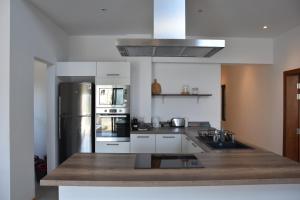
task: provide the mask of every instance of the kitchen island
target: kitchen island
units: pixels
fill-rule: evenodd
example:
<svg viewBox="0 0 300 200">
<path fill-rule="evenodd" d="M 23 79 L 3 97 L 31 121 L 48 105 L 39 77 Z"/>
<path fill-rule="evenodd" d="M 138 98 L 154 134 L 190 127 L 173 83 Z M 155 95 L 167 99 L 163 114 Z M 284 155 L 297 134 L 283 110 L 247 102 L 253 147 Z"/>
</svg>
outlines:
<svg viewBox="0 0 300 200">
<path fill-rule="evenodd" d="M 88 199 L 92 200 L 101 199 L 123 199 L 127 200 L 144 199 L 170 199 L 174 200 L 185 199 L 219 199 L 274 199 L 272 200 L 281 199 L 293 200 L 300 199 L 300 164 L 269 152 L 255 149 L 256 150 L 239 150 L 211 151 L 195 154 L 204 167 L 195 169 L 135 169 L 135 160 L 136 154 L 75 154 L 47 176 L 41 181 L 41 185 L 48 186 L 59 186 L 59 198 L 62 200 L 71 200 Z"/>
</svg>

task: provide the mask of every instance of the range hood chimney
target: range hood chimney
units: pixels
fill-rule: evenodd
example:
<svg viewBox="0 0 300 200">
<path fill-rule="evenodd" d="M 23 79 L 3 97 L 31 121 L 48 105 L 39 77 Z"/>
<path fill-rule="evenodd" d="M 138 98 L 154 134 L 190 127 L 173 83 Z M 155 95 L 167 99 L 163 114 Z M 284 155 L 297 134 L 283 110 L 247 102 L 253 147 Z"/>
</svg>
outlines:
<svg viewBox="0 0 300 200">
<path fill-rule="evenodd" d="M 225 47 L 225 40 L 197 39 L 186 39 L 186 4 L 185 0 L 154 0 L 154 39 L 117 39 L 116 46 L 122 56 L 133 57 L 139 56 L 148 57 L 210 57 Z"/>
</svg>

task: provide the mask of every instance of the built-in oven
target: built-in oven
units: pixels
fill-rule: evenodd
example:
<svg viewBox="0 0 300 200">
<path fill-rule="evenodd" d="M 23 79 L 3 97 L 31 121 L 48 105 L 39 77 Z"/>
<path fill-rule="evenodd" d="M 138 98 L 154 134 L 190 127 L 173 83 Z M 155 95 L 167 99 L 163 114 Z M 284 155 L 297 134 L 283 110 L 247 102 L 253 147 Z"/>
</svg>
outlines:
<svg viewBox="0 0 300 200">
<path fill-rule="evenodd" d="M 96 88 L 96 107 L 103 108 L 128 108 L 127 112 L 129 112 L 129 103 L 130 105 L 129 97 L 130 91 L 129 93 L 130 86 L 128 85 L 122 85 L 124 86 L 118 85 L 97 85 Z"/>
<path fill-rule="evenodd" d="M 97 108 L 96 111 L 96 118 L 95 122 L 96 128 L 96 141 L 116 141 L 125 142 L 130 141 L 130 114 L 126 113 L 124 109 L 118 108 L 119 109 L 113 108 L 100 108 L 102 109 Z"/>
</svg>

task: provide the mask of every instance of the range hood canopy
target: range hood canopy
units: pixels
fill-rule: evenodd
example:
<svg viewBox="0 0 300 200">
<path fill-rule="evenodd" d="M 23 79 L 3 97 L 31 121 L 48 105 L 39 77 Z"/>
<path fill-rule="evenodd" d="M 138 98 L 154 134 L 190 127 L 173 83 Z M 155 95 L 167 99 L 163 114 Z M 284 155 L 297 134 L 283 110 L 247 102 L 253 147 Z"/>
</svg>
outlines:
<svg viewBox="0 0 300 200">
<path fill-rule="evenodd" d="M 186 16 L 185 11 L 185 0 L 154 0 L 154 39 L 117 39 L 116 46 L 122 56 L 137 57 L 135 56 L 152 57 L 210 57 L 225 47 L 225 40 L 199 39 L 186 39 L 185 33 L 186 29 L 185 24 L 185 20 Z"/>
</svg>

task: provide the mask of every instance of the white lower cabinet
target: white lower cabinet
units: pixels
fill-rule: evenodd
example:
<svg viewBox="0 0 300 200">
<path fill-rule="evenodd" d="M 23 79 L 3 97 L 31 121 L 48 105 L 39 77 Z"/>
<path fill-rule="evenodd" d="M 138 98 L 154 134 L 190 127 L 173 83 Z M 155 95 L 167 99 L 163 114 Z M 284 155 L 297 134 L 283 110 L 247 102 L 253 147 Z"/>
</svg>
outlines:
<svg viewBox="0 0 300 200">
<path fill-rule="evenodd" d="M 98 141 L 96 142 L 95 151 L 97 153 L 182 153 L 186 154 L 199 153 L 204 152 L 202 148 L 198 146 L 195 142 L 185 135 L 177 134 L 131 134 L 130 138 L 130 142 L 108 142 Z"/>
<path fill-rule="evenodd" d="M 198 145 L 187 136 L 185 135 L 183 135 L 182 138 L 182 153 L 188 153 L 186 154 L 193 153 L 201 153 L 205 151 Z"/>
<path fill-rule="evenodd" d="M 156 137 L 156 153 L 181 153 L 181 134 L 157 134 Z"/>
<path fill-rule="evenodd" d="M 133 153 L 155 153 L 155 143 L 156 138 L 155 134 L 131 134 L 130 138 L 131 144 L 130 148 L 131 148 L 130 152 Z"/>
<path fill-rule="evenodd" d="M 130 153 L 130 142 L 109 142 L 97 141 L 95 147 L 95 152 L 98 153 Z"/>
</svg>

